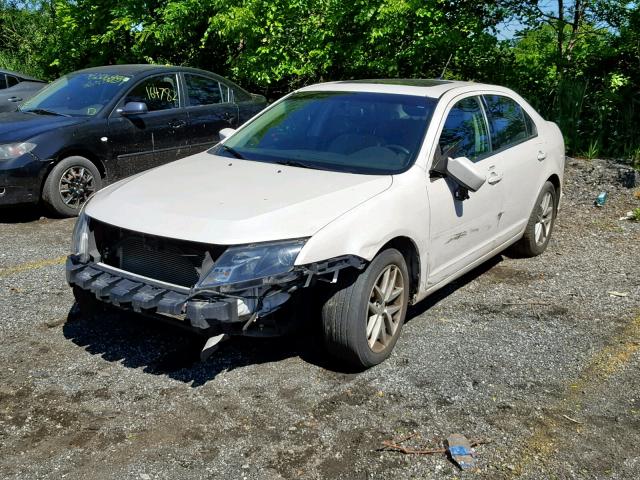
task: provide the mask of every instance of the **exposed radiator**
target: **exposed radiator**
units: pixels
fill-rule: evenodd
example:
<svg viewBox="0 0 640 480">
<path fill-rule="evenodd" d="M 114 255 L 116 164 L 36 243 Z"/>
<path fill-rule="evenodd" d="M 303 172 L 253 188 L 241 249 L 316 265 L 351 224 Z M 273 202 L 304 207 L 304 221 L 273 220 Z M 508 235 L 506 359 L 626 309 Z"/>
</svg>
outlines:
<svg viewBox="0 0 640 480">
<path fill-rule="evenodd" d="M 96 241 L 96 246 L 101 256 L 101 261 L 108 265 L 119 268 L 125 271 L 172 284 L 188 287 L 194 286 L 199 277 L 199 271 L 203 263 L 207 250 L 214 262 L 222 254 L 226 247 L 222 246 L 197 243 L 144 234 L 109 225 L 92 219 L 90 225 Z"/>
</svg>

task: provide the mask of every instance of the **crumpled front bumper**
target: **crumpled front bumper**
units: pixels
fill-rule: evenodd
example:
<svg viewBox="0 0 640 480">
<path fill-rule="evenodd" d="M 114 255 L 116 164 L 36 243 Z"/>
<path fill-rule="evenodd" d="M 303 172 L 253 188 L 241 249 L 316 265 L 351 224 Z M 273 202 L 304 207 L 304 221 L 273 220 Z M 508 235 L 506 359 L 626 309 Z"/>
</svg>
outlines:
<svg viewBox="0 0 640 480">
<path fill-rule="evenodd" d="M 236 323 L 242 321 L 238 314 L 238 302 L 235 298 L 209 300 L 189 299 L 189 288 L 169 284 L 137 276 L 110 266 L 99 263 L 84 264 L 77 261 L 71 255 L 66 262 L 66 277 L 69 284 L 91 292 L 101 301 L 126 309 L 131 309 L 137 312 L 161 315 L 186 322 L 195 329 L 205 331 L 220 329 L 220 323 Z"/>
</svg>

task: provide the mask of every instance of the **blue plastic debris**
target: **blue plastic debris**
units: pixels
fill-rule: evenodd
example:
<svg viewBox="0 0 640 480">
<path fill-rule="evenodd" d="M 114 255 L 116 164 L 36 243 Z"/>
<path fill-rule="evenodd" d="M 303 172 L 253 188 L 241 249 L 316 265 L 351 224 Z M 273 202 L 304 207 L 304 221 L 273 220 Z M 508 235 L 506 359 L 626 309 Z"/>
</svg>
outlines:
<svg viewBox="0 0 640 480">
<path fill-rule="evenodd" d="M 596 198 L 594 202 L 595 206 L 600 207 L 604 206 L 607 199 L 607 192 L 601 192 Z"/>
<path fill-rule="evenodd" d="M 464 436 L 460 434 L 452 434 L 447 438 L 448 450 L 453 461 L 463 470 L 474 468 L 476 465 L 476 461 L 474 457 L 474 453 L 471 447 L 469 440 Z"/>
</svg>

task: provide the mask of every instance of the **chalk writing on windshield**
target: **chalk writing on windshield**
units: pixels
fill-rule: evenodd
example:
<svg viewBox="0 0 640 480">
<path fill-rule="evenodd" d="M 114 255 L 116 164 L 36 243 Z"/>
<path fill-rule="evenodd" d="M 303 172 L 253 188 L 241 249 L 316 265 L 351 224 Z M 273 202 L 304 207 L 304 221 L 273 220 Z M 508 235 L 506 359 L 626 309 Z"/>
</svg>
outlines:
<svg viewBox="0 0 640 480">
<path fill-rule="evenodd" d="M 99 85 L 105 83 L 116 84 L 120 84 L 128 82 L 131 78 L 126 76 L 121 75 L 109 74 L 90 74 L 86 77 L 89 81 Z"/>
</svg>

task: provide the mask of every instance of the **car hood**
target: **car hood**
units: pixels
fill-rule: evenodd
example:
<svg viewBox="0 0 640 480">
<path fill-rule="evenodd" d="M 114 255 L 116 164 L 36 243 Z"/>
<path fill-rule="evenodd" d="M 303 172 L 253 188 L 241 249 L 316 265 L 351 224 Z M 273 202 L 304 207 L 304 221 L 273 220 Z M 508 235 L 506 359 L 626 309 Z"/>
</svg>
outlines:
<svg viewBox="0 0 640 480">
<path fill-rule="evenodd" d="M 392 183 L 392 176 L 363 175 L 299 168 L 267 163 L 229 159 L 204 152 L 152 170 L 138 176 L 119 182 L 96 194 L 85 210 L 88 216 L 119 227 L 149 234 L 212 244 L 229 245 L 307 237 L 312 235 L 330 222 L 356 206 L 389 188 Z"/>
<path fill-rule="evenodd" d="M 82 117 L 68 117 L 53 115 L 42 115 L 31 113 L 17 112 L 0 113 L 0 144 L 4 143 L 19 142 L 27 140 L 45 132 L 83 123 L 87 120 Z"/>
</svg>

